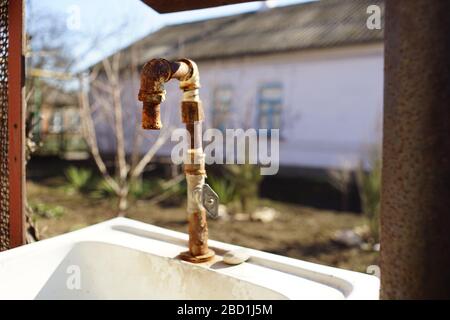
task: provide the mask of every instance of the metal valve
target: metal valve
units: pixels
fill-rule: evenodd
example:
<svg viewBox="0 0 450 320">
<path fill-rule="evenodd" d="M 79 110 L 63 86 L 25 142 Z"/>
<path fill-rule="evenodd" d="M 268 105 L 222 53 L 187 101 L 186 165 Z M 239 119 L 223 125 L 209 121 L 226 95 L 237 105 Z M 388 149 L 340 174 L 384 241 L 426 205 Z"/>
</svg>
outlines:
<svg viewBox="0 0 450 320">
<path fill-rule="evenodd" d="M 219 198 L 217 194 L 209 185 L 205 183 L 203 186 L 202 195 L 202 203 L 209 217 L 213 219 L 217 219 L 219 215 L 218 209 L 219 207 Z"/>
</svg>

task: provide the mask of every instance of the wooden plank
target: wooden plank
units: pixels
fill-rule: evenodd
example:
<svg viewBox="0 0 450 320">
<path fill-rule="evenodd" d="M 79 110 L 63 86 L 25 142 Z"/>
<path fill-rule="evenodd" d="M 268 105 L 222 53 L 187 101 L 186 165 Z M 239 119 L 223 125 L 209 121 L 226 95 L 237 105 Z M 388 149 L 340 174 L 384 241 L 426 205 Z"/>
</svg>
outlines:
<svg viewBox="0 0 450 320">
<path fill-rule="evenodd" d="M 248 2 L 253 2 L 257 0 L 207 0 L 209 1 L 201 0 L 173 0 L 169 1 L 165 0 L 141 0 L 156 11 L 160 13 L 168 13 L 173 12 L 190 10 L 201 9 L 220 6 Z"/>
<path fill-rule="evenodd" d="M 10 247 L 13 248 L 24 244 L 24 196 L 25 174 L 24 141 L 25 128 L 23 100 L 24 85 L 23 44 L 23 0 L 9 0 L 9 38 L 8 61 L 8 119 L 9 141 L 9 152 L 8 156 L 9 160 L 10 212 Z"/>
</svg>

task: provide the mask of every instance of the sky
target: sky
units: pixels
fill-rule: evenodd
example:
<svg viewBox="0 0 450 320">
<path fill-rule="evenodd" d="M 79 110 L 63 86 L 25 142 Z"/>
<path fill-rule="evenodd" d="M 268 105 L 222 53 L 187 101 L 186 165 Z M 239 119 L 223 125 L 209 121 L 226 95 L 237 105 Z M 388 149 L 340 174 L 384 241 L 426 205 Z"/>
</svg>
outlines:
<svg viewBox="0 0 450 320">
<path fill-rule="evenodd" d="M 169 24 L 176 24 L 259 10 L 263 2 L 259 1 L 199 10 L 165 14 L 159 14 L 139 0 L 28 0 L 27 5 L 27 21 L 28 25 L 42 23 L 35 18 L 42 12 L 48 12 L 66 22 L 65 40 L 73 46 L 73 54 L 84 56 L 77 67 L 81 69 L 94 63 L 122 48 Z M 283 6 L 310 1 L 312 0 L 272 0 L 265 3 L 270 6 Z M 92 39 L 101 37 L 105 35 L 103 39 L 93 49 L 84 46 Z"/>
</svg>

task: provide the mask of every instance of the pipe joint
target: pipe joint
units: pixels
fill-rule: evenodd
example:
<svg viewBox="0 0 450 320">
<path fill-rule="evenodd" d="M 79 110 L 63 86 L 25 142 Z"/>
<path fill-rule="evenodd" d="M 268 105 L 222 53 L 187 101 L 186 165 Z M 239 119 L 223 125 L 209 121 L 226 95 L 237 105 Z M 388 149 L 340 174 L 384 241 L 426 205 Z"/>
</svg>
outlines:
<svg viewBox="0 0 450 320">
<path fill-rule="evenodd" d="M 145 64 L 141 73 L 141 83 L 138 96 L 138 100 L 143 102 L 142 127 L 145 129 L 158 130 L 162 128 L 160 116 L 160 105 L 165 100 L 166 92 L 164 88 L 164 84 L 174 78 L 180 80 L 180 87 L 183 91 L 183 101 L 191 101 L 200 102 L 198 90 L 200 86 L 199 81 L 199 74 L 197 66 L 192 60 L 184 59 L 172 62 L 165 59 L 152 59 Z"/>
</svg>

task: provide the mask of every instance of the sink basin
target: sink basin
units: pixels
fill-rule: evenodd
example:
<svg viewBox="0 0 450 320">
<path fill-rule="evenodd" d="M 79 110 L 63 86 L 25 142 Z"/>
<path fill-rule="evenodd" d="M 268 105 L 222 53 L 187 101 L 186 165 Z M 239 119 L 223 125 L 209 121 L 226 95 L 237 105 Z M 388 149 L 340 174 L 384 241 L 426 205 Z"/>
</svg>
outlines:
<svg viewBox="0 0 450 320">
<path fill-rule="evenodd" d="M 210 247 L 218 254 L 213 261 L 201 264 L 193 264 L 178 259 L 179 252 L 186 251 L 187 235 L 124 218 L 117 218 L 96 225 L 63 235 L 0 253 L 0 299 L 378 299 L 379 291 L 379 279 L 373 276 L 320 265 L 250 249 L 245 249 L 251 258 L 245 263 L 233 267 L 222 263 L 222 257 L 225 252 L 244 248 L 210 240 Z"/>
</svg>

